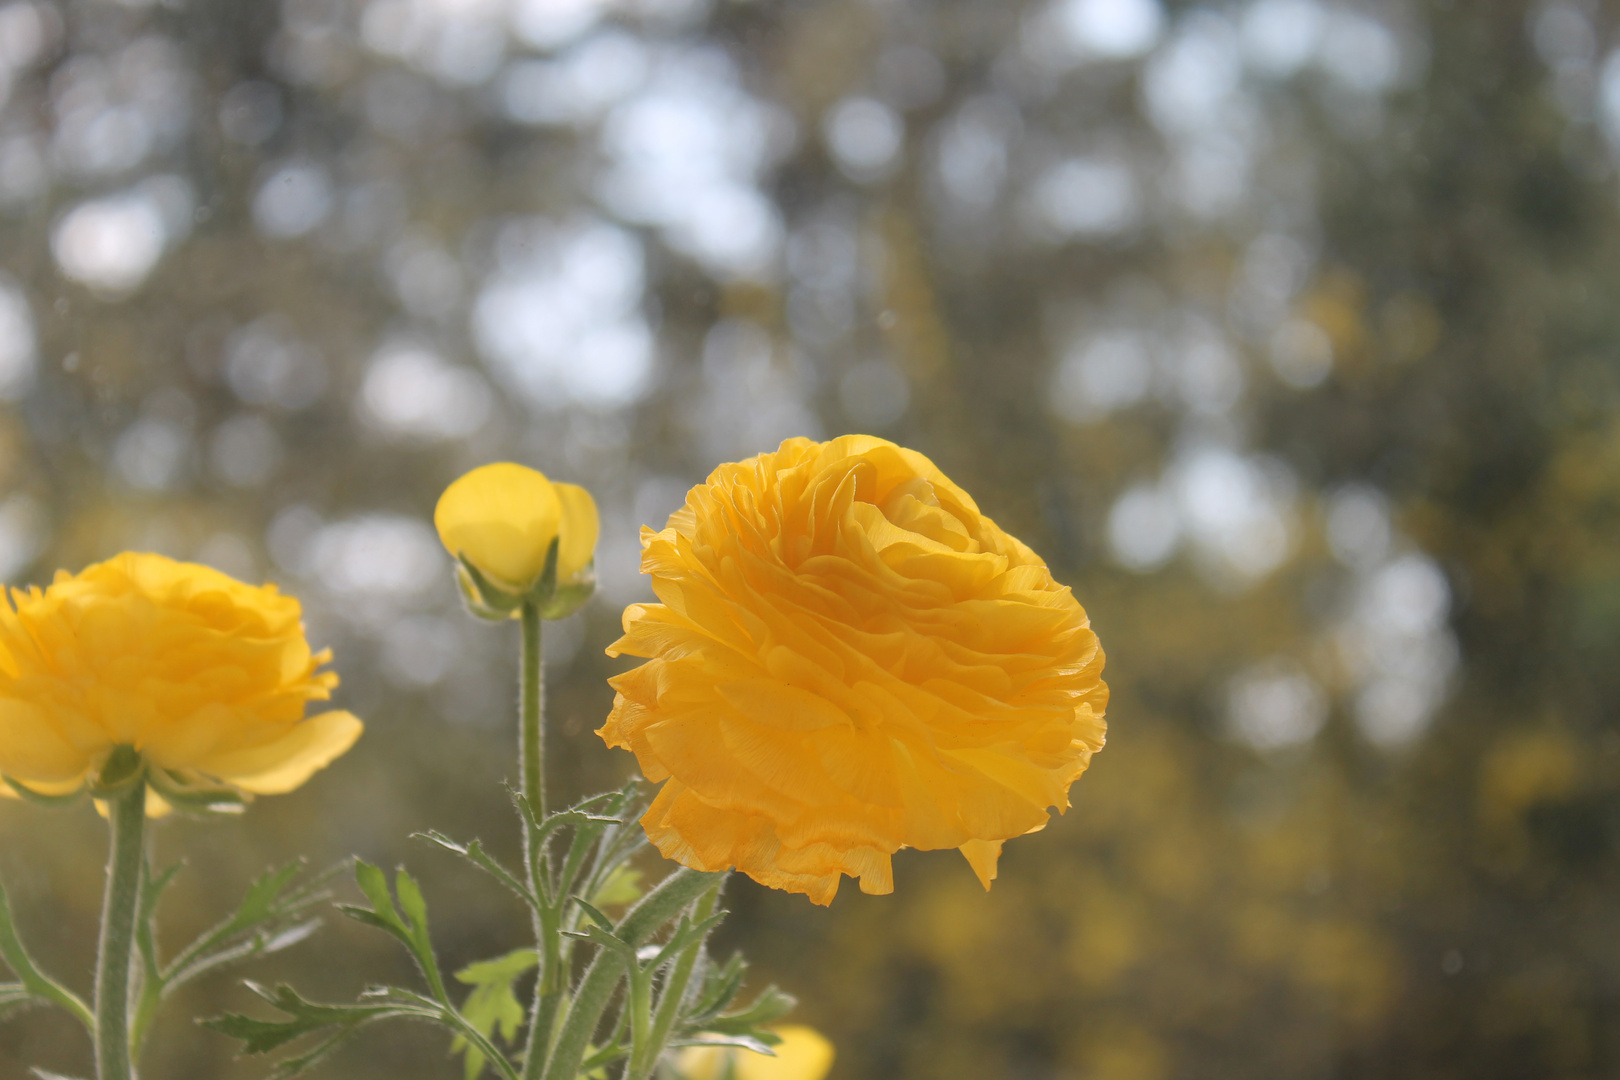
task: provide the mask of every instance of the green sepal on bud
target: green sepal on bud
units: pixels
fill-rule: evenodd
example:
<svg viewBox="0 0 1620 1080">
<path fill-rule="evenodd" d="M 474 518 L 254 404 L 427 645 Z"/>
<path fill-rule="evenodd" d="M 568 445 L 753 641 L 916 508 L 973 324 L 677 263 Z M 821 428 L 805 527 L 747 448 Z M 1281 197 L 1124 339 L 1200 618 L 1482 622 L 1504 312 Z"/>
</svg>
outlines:
<svg viewBox="0 0 1620 1080">
<path fill-rule="evenodd" d="M 491 579 L 463 554 L 457 554 L 457 583 L 467 609 L 476 617 L 491 621 L 502 621 L 515 617 L 525 603 L 534 603 L 542 618 L 554 620 L 565 618 L 583 606 L 595 592 L 594 559 L 572 580 L 559 584 L 557 580 L 559 540 L 554 538 L 550 543 L 542 573 L 526 591 L 517 591 Z"/>
</svg>

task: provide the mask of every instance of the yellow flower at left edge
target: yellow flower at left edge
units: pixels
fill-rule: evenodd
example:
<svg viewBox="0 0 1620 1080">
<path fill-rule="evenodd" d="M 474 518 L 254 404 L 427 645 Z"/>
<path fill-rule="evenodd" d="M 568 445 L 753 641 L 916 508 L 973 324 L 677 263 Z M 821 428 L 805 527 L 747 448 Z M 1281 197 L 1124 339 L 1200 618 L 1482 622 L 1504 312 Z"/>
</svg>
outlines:
<svg viewBox="0 0 1620 1080">
<path fill-rule="evenodd" d="M 328 700 L 339 677 L 319 668 L 330 660 L 330 652 L 313 653 L 303 633 L 300 603 L 271 586 L 251 587 L 211 568 L 151 554 L 125 553 L 72 575 L 62 570 L 47 588 L 12 589 L 0 603 L 0 793 L 16 798 L 15 784 L 38 796 L 68 795 L 93 782 L 116 748 L 130 747 L 142 757 L 150 784 L 179 792 L 225 787 L 246 795 L 288 793 L 349 749 L 363 731 L 361 721 L 346 711 L 329 711 L 305 718 L 306 702 Z M 168 805 L 158 792 L 148 789 L 148 813 L 162 813 Z"/>
<path fill-rule="evenodd" d="M 803 1025 L 782 1025 L 772 1030 L 783 1040 L 773 1048 L 775 1057 L 737 1048 L 717 1046 L 687 1046 L 676 1056 L 675 1069 L 682 1080 L 822 1080 L 830 1070 L 835 1056 L 834 1045 L 814 1029 Z"/>
<path fill-rule="evenodd" d="M 543 617 L 560 618 L 580 606 L 594 588 L 594 553 L 599 531 L 599 518 L 594 499 L 582 486 L 552 481 L 536 470 L 507 461 L 478 467 L 454 481 L 440 497 L 434 513 L 434 525 L 445 548 L 463 564 L 462 580 L 469 602 L 493 616 L 512 615 L 525 595 L 539 602 Z M 542 581 L 553 544 L 557 547 L 555 576 L 544 596 L 532 595 L 546 584 Z M 466 571 L 469 566 L 483 581 L 473 580 Z"/>
</svg>

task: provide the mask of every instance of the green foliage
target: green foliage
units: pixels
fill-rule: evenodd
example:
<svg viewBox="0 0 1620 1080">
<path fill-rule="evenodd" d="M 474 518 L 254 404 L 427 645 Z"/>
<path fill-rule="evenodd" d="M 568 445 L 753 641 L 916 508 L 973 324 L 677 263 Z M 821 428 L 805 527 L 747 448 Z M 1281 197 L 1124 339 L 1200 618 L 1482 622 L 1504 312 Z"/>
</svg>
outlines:
<svg viewBox="0 0 1620 1080">
<path fill-rule="evenodd" d="M 233 1013 L 203 1021 L 204 1026 L 241 1042 L 243 1054 L 265 1054 L 307 1035 L 324 1032 L 325 1036 L 316 1045 L 278 1062 L 268 1080 L 289 1080 L 309 1070 L 329 1056 L 365 1025 L 385 1018 L 416 1015 L 419 1011 L 392 1004 L 361 1006 L 329 1006 L 308 1002 L 285 984 L 270 990 L 252 982 L 244 982 L 248 988 L 288 1018 L 284 1020 L 262 1020 Z"/>
<path fill-rule="evenodd" d="M 473 987 L 461 1008 L 462 1014 L 472 1027 L 487 1038 L 499 1037 L 509 1044 L 515 1042 L 524 1021 L 524 1011 L 515 994 L 514 985 L 517 979 L 539 963 L 539 953 L 533 948 L 523 948 L 496 959 L 471 964 L 454 975 L 457 980 Z M 465 1052 L 464 1080 L 473 1080 L 483 1072 L 485 1060 L 481 1052 L 469 1046 L 464 1037 L 458 1035 L 452 1043 L 452 1052 Z"/>
<path fill-rule="evenodd" d="M 525 903 L 535 918 L 537 945 L 464 967 L 454 978 L 472 989 L 458 1008 L 448 995 L 430 937 L 428 905 L 415 879 L 402 868 L 392 878 L 371 863 L 355 861 L 355 882 L 366 903 L 337 905 L 346 916 L 389 935 L 409 952 L 429 988 L 428 996 L 398 987 L 371 987 L 353 1006 L 310 1003 L 288 987 L 254 991 L 284 1015 L 271 1021 L 232 1013 L 207 1022 L 210 1028 L 242 1041 L 245 1054 L 271 1053 L 305 1037 L 318 1037 L 316 1044 L 278 1062 L 273 1080 L 286 1080 L 313 1067 L 369 1023 L 392 1018 L 427 1020 L 448 1029 L 468 1080 L 491 1068 L 505 1080 L 590 1076 L 626 1057 L 626 1076 L 645 1080 L 664 1049 L 697 1037 L 767 1052 L 774 1037 L 762 1027 L 790 1007 L 792 1001 L 772 989 L 745 1010 L 732 1007 L 744 975 L 740 957 L 717 969 L 704 956 L 704 942 L 726 913 L 715 909 L 722 877 L 682 870 L 644 892 L 640 873 L 625 864 L 647 841 L 634 819 L 642 786 L 634 780 L 618 791 L 602 793 L 555 814 L 540 815 L 526 797 L 514 792 L 513 801 L 528 834 L 528 865 L 518 873 L 491 857 L 478 840 L 462 844 L 435 832 L 421 837 L 494 878 Z M 533 993 L 538 1025 L 529 1017 L 516 989 L 522 976 L 539 967 Z M 514 1061 L 496 1042 L 512 1045 L 528 1025 L 533 1060 Z M 604 1038 L 597 1030 L 614 988 L 622 980 L 627 989 Z M 576 946 L 596 948 L 581 980 L 570 984 Z M 277 890 L 281 878 L 271 877 L 249 895 L 253 911 Z M 597 904 L 633 906 L 616 921 Z M 535 1041 L 533 1032 L 553 1033 L 555 1039 Z"/>
<path fill-rule="evenodd" d="M 0 986 L 0 1012 L 8 1012 L 27 1003 L 48 1003 L 57 1005 L 70 1013 L 90 1032 L 94 1032 L 94 1019 L 88 1006 L 76 995 L 40 970 L 28 954 L 17 932 L 4 888 L 0 885 L 0 956 L 21 982 Z"/>
<path fill-rule="evenodd" d="M 640 870 L 621 865 L 614 870 L 591 897 L 591 903 L 599 907 L 622 906 L 635 902 L 645 892 L 641 883 L 644 875 Z"/>
</svg>

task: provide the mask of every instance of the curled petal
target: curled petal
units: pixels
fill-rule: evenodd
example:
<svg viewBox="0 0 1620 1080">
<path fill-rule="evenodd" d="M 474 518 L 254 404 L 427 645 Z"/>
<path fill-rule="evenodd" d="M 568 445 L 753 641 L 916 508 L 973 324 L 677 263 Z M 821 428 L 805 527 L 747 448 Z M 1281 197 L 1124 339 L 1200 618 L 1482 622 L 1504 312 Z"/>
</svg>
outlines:
<svg viewBox="0 0 1620 1080">
<path fill-rule="evenodd" d="M 314 716 L 294 725 L 282 735 L 262 745 L 216 756 L 201 763 L 201 770 L 255 794 L 282 794 L 300 786 L 316 771 L 326 766 L 349 749 L 363 732 L 363 724 L 347 711 L 332 711 Z"/>
</svg>

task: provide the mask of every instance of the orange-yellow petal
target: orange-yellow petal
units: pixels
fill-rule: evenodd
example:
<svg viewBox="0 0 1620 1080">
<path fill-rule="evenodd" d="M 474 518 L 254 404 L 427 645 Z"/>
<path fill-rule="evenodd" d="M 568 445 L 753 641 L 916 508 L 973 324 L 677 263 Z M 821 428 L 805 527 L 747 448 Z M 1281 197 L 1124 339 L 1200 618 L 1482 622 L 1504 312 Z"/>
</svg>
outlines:
<svg viewBox="0 0 1620 1080">
<path fill-rule="evenodd" d="M 263 745 L 216 756 L 198 764 L 201 770 L 255 794 L 281 794 L 298 788 L 316 771 L 326 766 L 347 751 L 362 734 L 363 724 L 349 712 L 339 710 L 316 715 L 294 725 L 279 737 Z"/>
</svg>

